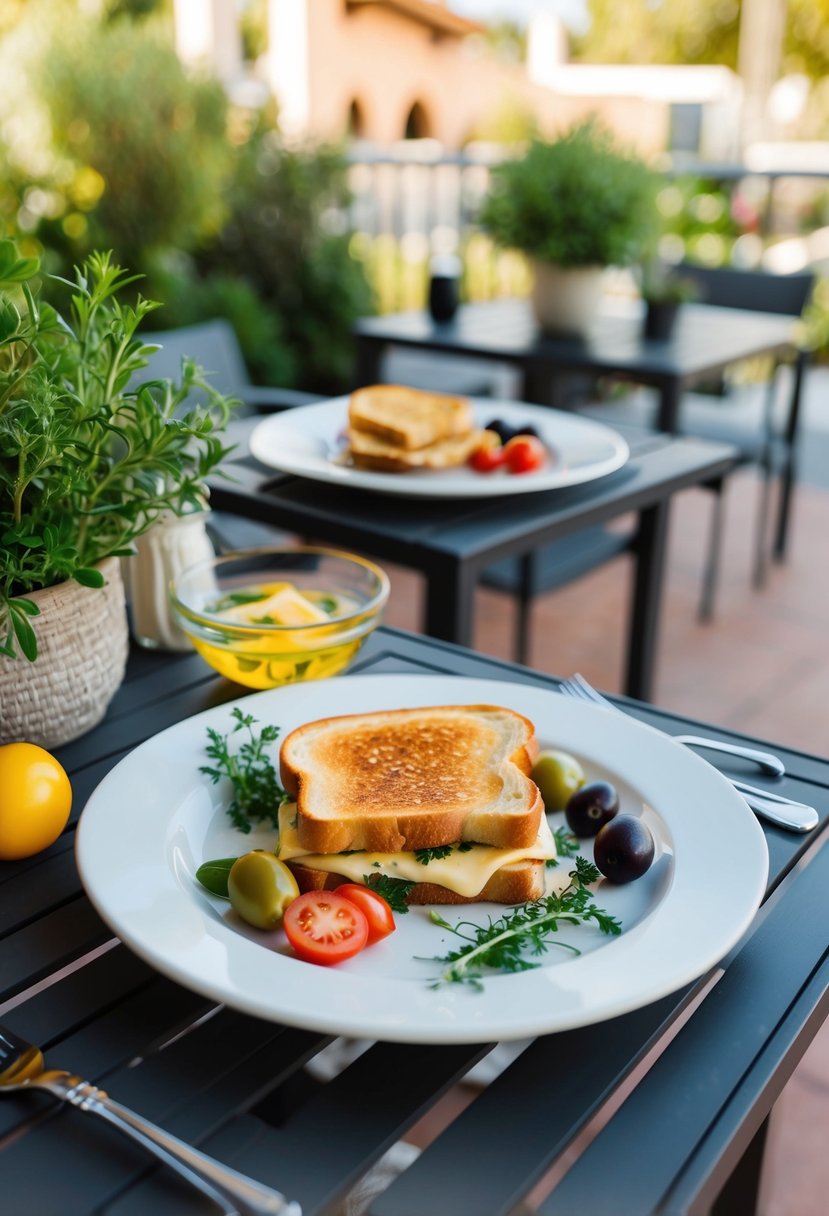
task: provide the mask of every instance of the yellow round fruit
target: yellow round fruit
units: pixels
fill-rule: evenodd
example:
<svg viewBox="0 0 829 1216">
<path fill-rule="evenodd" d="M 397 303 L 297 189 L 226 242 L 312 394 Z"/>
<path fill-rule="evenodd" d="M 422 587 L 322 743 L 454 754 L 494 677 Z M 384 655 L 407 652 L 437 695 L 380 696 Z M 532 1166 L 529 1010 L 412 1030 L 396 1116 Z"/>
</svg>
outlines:
<svg viewBox="0 0 829 1216">
<path fill-rule="evenodd" d="M 17 860 L 31 856 L 49 847 L 60 835 L 68 820 L 72 802 L 71 784 L 65 770 L 49 752 L 35 744 L 20 742 L 0 746 L 0 861 Z"/>
</svg>

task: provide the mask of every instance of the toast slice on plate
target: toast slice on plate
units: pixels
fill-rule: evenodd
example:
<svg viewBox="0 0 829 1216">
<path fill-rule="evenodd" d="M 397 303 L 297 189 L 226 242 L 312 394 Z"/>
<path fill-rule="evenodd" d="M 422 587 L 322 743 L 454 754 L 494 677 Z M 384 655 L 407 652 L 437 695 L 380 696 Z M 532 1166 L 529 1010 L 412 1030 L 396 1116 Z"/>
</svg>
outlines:
<svg viewBox="0 0 829 1216">
<path fill-rule="evenodd" d="M 421 449 L 449 438 L 467 434 L 473 427 L 473 416 L 471 404 L 466 398 L 395 385 L 371 385 L 355 391 L 350 396 L 348 414 L 349 431 L 370 435 L 395 447 L 410 451 Z"/>
<path fill-rule="evenodd" d="M 481 442 L 482 431 L 475 429 L 464 435 L 445 438 L 420 449 L 410 449 L 393 445 L 371 434 L 354 431 L 349 431 L 349 455 L 355 467 L 390 472 L 404 472 L 418 470 L 435 470 L 451 468 L 464 464 Z"/>
<path fill-rule="evenodd" d="M 321 889 L 346 881 L 364 882 L 374 875 L 405 881 L 410 903 L 460 903 L 489 899 L 510 904 L 537 898 L 544 892 L 544 861 L 556 855 L 539 791 L 529 776 L 538 747 L 532 722 L 512 710 L 487 704 L 383 711 L 318 720 L 294 730 L 284 740 L 280 755 L 281 782 L 294 801 L 283 806 L 280 815 L 280 857 L 292 868 L 302 889 Z"/>
</svg>

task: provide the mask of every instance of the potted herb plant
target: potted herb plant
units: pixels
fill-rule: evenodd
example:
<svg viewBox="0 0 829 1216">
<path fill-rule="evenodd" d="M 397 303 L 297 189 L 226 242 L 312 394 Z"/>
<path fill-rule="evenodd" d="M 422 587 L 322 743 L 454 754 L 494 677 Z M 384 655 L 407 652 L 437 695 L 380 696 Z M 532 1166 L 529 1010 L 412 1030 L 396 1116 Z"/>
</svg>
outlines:
<svg viewBox="0 0 829 1216">
<path fill-rule="evenodd" d="M 644 333 L 647 338 L 658 341 L 668 341 L 672 336 L 682 303 L 691 301 L 698 296 L 696 284 L 690 279 L 659 263 L 649 263 L 644 266 L 641 285 L 641 294 L 646 306 L 644 322 Z"/>
<path fill-rule="evenodd" d="M 0 541 L 0 742 L 23 739 L 50 747 L 76 737 L 99 721 L 122 679 L 129 643 L 119 558 L 133 553 L 133 542 L 169 511 L 179 514 L 204 506 L 205 478 L 228 451 L 217 432 L 227 420 L 229 404 L 209 387 L 194 364 L 184 360 L 179 384 L 160 380 L 138 383 L 138 375 L 155 348 L 142 343 L 136 332 L 143 317 L 157 305 L 140 298 L 132 305 L 117 298 L 134 281 L 105 254 L 93 254 L 75 270 L 75 282 L 64 282 L 71 302 L 64 317 L 41 299 L 38 260 L 21 256 L 12 240 L 0 240 Z M 186 399 L 197 387 L 205 404 L 189 407 Z"/>
<path fill-rule="evenodd" d="M 611 133 L 590 118 L 553 142 L 533 140 L 521 158 L 505 162 L 493 170 L 491 188 L 480 213 L 480 224 L 500 245 L 524 252 L 534 269 L 533 307 L 543 329 L 581 334 L 587 329 L 598 305 L 604 267 L 629 265 L 637 259 L 654 224 L 656 176 L 639 156 L 618 147 Z"/>
</svg>

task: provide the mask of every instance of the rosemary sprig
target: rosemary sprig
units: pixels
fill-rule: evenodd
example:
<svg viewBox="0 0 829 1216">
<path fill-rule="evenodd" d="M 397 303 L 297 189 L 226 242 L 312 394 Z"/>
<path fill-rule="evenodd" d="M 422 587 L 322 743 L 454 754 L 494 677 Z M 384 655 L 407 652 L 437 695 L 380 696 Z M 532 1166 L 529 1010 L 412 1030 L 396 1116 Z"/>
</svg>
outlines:
<svg viewBox="0 0 829 1216">
<path fill-rule="evenodd" d="M 583 857 L 577 857 L 575 867 L 570 874 L 570 884 L 563 891 L 526 904 L 483 926 L 463 921 L 454 927 L 434 910 L 429 913 L 432 922 L 452 933 L 467 944 L 433 960 L 447 965 L 432 987 L 448 983 L 464 983 L 479 991 L 483 990 L 484 973 L 512 973 L 537 968 L 540 964 L 526 955 L 543 955 L 553 944 L 580 954 L 572 944 L 550 938 L 563 925 L 578 925 L 593 921 L 603 934 L 618 935 L 622 926 L 616 919 L 592 903 L 588 884 L 597 881 L 600 876 L 595 866 Z"/>
<path fill-rule="evenodd" d="M 271 725 L 265 726 L 256 734 L 253 729 L 257 720 L 237 707 L 231 711 L 236 723 L 226 736 L 211 728 L 207 728 L 210 741 L 205 752 L 215 763 L 215 767 L 201 766 L 199 771 L 209 776 L 214 784 L 224 777 L 230 778 L 235 795 L 226 810 L 234 826 L 243 833 L 249 833 L 254 825 L 265 820 L 278 829 L 278 809 L 289 797 L 279 783 L 275 767 L 266 749 L 278 738 L 279 728 Z M 234 755 L 230 750 L 230 740 L 237 732 L 247 730 L 248 736 Z"/>
</svg>

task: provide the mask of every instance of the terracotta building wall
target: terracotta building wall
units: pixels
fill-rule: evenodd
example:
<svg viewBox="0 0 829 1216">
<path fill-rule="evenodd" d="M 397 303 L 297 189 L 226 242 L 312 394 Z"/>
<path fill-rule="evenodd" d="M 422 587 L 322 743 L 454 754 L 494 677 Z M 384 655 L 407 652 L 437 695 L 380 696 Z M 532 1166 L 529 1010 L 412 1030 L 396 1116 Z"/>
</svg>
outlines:
<svg viewBox="0 0 829 1216">
<path fill-rule="evenodd" d="M 668 125 L 667 109 L 635 98 L 601 99 L 562 97 L 528 79 L 524 66 L 504 63 L 487 54 L 476 40 L 441 34 L 393 9 L 377 4 L 349 7 L 344 0 L 293 0 L 304 4 L 307 27 L 307 131 L 315 137 L 337 140 L 345 134 L 352 104 L 356 103 L 360 118 L 359 136 L 383 148 L 404 137 L 408 115 L 416 102 L 421 108 L 422 134 L 438 139 L 448 152 L 461 148 L 481 119 L 493 116 L 504 103 L 520 103 L 532 109 L 544 134 L 552 135 L 586 113 L 599 111 L 624 139 L 647 153 L 664 149 Z M 278 28 L 270 36 L 279 37 Z"/>
</svg>

